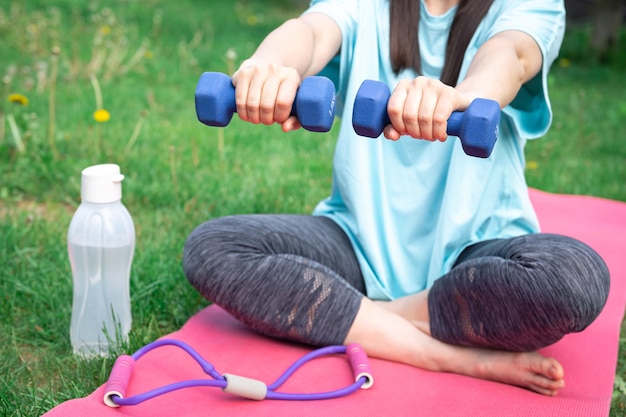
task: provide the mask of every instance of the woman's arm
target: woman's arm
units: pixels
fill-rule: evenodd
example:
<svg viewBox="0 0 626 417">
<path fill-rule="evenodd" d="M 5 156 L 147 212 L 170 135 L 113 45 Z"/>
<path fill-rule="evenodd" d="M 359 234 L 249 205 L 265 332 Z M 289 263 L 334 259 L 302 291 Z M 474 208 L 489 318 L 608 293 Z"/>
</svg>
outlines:
<svg viewBox="0 0 626 417">
<path fill-rule="evenodd" d="M 523 84 L 537 75 L 542 66 L 542 55 L 539 47 L 533 38 L 521 31 L 505 31 L 499 33 L 491 38 L 479 49 L 470 66 L 464 80 L 457 85 L 456 89 L 471 99 L 479 97 L 488 98 L 498 101 L 502 109 L 513 100 Z"/>
<path fill-rule="evenodd" d="M 515 97 L 523 84 L 531 79 L 540 71 L 542 64 L 542 55 L 539 47 L 532 37 L 520 31 L 504 31 L 495 35 L 481 46 L 470 65 L 466 77 L 455 88 L 446 85 L 437 80 L 419 77 L 414 80 L 401 81 L 392 94 L 388 107 L 391 123 L 385 130 L 384 135 L 389 139 L 396 140 L 403 134 L 422 139 L 444 141 L 447 137 L 446 128 L 448 119 L 453 111 L 466 109 L 474 98 L 480 97 L 494 99 L 503 107 L 510 103 Z"/>
<path fill-rule="evenodd" d="M 335 22 L 327 16 L 319 13 L 308 13 L 298 18 L 289 20 L 270 33 L 261 43 L 251 57 L 243 62 L 233 76 L 233 83 L 236 88 L 236 97 L 237 111 L 241 119 L 254 123 L 272 124 L 276 122 L 282 124 L 285 131 L 300 127 L 296 117 L 289 117 L 297 89 L 302 78 L 316 74 L 338 53 L 341 45 L 341 31 Z"/>
<path fill-rule="evenodd" d="M 267 63 L 295 69 L 301 77 L 317 74 L 338 52 L 341 45 L 341 32 L 336 23 L 329 17 L 320 13 L 308 13 L 298 18 L 288 20 L 268 35 L 261 43 L 251 57 L 242 64 L 241 69 L 252 64 Z"/>
</svg>

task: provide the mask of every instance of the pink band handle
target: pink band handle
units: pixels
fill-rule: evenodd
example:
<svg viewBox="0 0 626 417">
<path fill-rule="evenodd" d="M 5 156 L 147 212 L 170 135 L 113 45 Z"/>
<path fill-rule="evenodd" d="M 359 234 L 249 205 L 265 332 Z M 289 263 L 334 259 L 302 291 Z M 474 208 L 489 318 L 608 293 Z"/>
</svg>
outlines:
<svg viewBox="0 0 626 417">
<path fill-rule="evenodd" d="M 135 361 L 130 355 L 122 355 L 117 358 L 114 364 L 105 388 L 104 399 L 105 404 L 110 407 L 119 407 L 119 405 L 114 402 L 113 397 L 125 398 L 127 388 L 135 365 Z"/>
<path fill-rule="evenodd" d="M 368 358 L 364 350 L 360 344 L 356 343 L 353 343 L 347 346 L 346 351 L 348 357 L 355 377 L 355 381 L 358 381 L 361 377 L 365 377 L 366 379 L 365 383 L 360 387 L 363 389 L 367 389 L 371 387 L 374 381 Z"/>
</svg>

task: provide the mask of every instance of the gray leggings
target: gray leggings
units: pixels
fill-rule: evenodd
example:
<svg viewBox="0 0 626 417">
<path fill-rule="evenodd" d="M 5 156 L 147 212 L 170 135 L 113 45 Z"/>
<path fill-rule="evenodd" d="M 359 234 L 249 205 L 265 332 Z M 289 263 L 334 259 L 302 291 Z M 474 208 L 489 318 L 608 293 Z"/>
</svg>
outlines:
<svg viewBox="0 0 626 417">
<path fill-rule="evenodd" d="M 361 271 L 349 239 L 333 221 L 325 217 L 269 214 L 229 216 L 206 222 L 192 232 L 185 245 L 183 264 L 186 276 L 204 297 L 220 306 L 244 323 L 263 334 L 319 346 L 343 343 L 356 315 L 365 292 Z M 530 351 L 556 342 L 566 334 L 583 330 L 598 316 L 606 301 L 609 289 L 609 271 L 597 253 L 579 241 L 561 235 L 533 234 L 514 238 L 490 240 L 471 246 L 463 252 L 450 272 L 436 280 L 428 295 L 431 333 L 433 337 L 451 344 L 517 351 Z"/>
</svg>

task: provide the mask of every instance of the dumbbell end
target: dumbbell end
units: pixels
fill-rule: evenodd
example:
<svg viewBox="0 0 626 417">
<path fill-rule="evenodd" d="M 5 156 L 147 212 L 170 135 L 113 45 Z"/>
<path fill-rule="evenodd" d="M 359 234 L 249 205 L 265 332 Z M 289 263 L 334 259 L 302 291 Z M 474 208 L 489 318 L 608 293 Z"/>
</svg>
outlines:
<svg viewBox="0 0 626 417">
<path fill-rule="evenodd" d="M 386 125 L 390 123 L 387 111 L 387 104 L 391 93 L 387 85 L 381 82 L 370 80 L 365 80 L 360 87 L 355 98 L 352 120 L 353 127 L 356 133 L 361 136 L 373 138 L 379 137 L 382 133 Z"/>
<path fill-rule="evenodd" d="M 455 124 L 452 117 L 448 122 L 448 127 L 449 134 L 460 137 L 463 150 L 468 155 L 481 158 L 488 158 L 491 154 L 496 142 L 498 138 L 498 128 L 500 120 L 501 110 L 498 102 L 489 99 L 477 98 L 470 105 L 466 111 L 462 115 L 464 122 L 459 125 L 455 132 L 450 132 L 451 126 Z"/>
<path fill-rule="evenodd" d="M 236 109 L 235 100 L 235 91 L 230 78 L 226 74 L 215 72 L 205 72 L 201 76 L 198 82 L 195 93 L 195 105 L 197 117 L 199 121 L 208 126 L 223 127 L 229 124 Z"/>
<path fill-rule="evenodd" d="M 309 131 L 316 132 L 328 132 L 332 127 L 335 116 L 335 88 L 333 83 L 330 79 L 320 76 L 309 76 L 304 79 L 297 93 L 292 114 L 296 114 L 302 127 Z"/>
</svg>

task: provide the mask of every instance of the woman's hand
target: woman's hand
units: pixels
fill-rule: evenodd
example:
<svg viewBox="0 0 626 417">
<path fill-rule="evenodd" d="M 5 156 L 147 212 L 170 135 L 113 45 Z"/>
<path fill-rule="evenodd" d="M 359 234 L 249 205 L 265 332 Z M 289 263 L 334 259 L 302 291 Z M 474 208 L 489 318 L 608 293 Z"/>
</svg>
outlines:
<svg viewBox="0 0 626 417">
<path fill-rule="evenodd" d="M 297 91 L 303 78 L 307 76 L 317 74 L 338 53 L 342 39 L 341 31 L 333 19 L 321 13 L 312 12 L 287 21 L 269 34 L 261 43 L 253 55 L 242 64 L 231 78 L 236 90 L 236 107 L 240 118 L 251 123 L 262 123 L 267 125 L 275 123 L 281 124 L 284 131 L 290 131 L 302 127 L 296 117 L 290 115 Z"/>
<path fill-rule="evenodd" d="M 261 123 L 267 125 L 279 122 L 285 132 L 298 129 L 300 124 L 296 117 L 290 115 L 297 90 L 300 85 L 301 80 L 297 70 L 289 67 L 279 66 L 275 64 L 251 60 L 246 60 L 234 74 L 232 80 L 236 90 L 235 97 L 238 116 L 243 120 L 257 124 Z"/>
<path fill-rule="evenodd" d="M 389 100 L 387 110 L 392 123 L 384 128 L 384 136 L 391 140 L 398 140 L 401 135 L 408 135 L 412 137 L 432 141 L 445 141 L 448 136 L 446 132 L 447 121 L 453 111 L 458 110 L 465 110 L 471 102 L 470 98 L 464 94 L 438 80 L 421 76 L 411 80 L 401 80 L 393 91 Z"/>
</svg>

